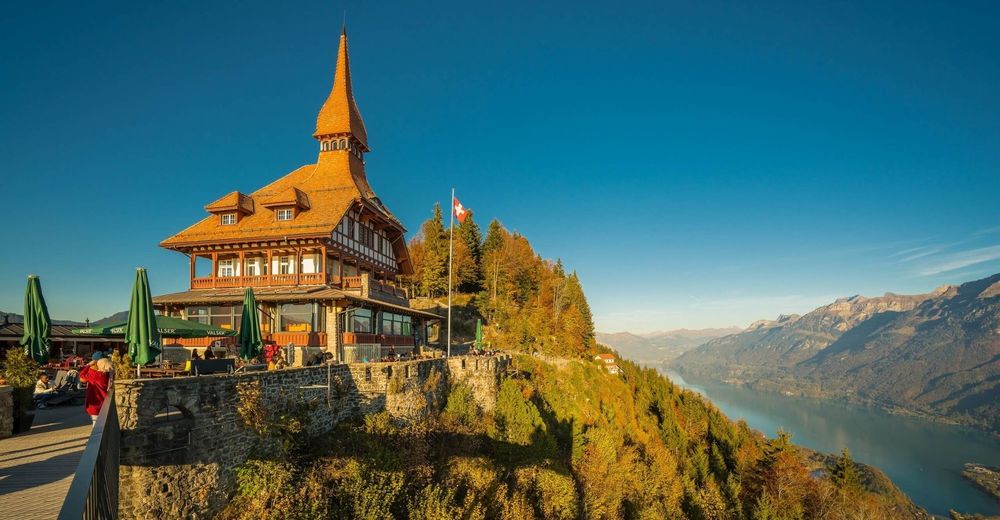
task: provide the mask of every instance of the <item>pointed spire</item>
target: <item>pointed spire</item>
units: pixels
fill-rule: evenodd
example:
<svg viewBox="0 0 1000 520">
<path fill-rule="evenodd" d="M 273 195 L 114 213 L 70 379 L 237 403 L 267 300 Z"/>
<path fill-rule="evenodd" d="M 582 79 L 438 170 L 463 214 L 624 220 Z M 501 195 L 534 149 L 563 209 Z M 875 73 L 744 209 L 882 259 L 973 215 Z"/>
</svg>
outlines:
<svg viewBox="0 0 1000 520">
<path fill-rule="evenodd" d="M 368 151 L 367 137 L 365 128 L 354 98 L 352 89 L 345 18 L 345 23 L 342 29 L 333 88 L 319 113 L 314 138 L 337 134 L 351 134 L 361 145 L 362 151 Z"/>
</svg>

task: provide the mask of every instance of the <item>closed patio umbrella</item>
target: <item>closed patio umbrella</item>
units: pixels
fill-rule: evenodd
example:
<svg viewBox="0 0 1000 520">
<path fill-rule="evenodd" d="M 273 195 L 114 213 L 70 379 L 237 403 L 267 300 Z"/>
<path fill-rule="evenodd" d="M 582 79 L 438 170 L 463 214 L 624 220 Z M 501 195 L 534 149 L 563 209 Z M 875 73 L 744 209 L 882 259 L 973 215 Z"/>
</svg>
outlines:
<svg viewBox="0 0 1000 520">
<path fill-rule="evenodd" d="M 50 344 L 49 338 L 51 331 L 51 322 L 41 290 L 39 278 L 35 275 L 29 275 L 24 302 L 24 332 L 19 344 L 25 347 L 27 354 L 39 364 L 48 363 Z"/>
<path fill-rule="evenodd" d="M 242 359 L 247 360 L 252 359 L 260 355 L 263 350 L 263 341 L 255 297 L 252 289 L 248 287 L 245 292 L 239 332 L 239 354 Z"/>
<path fill-rule="evenodd" d="M 161 340 L 156 321 L 146 270 L 141 268 L 137 268 L 128 318 L 125 329 L 125 341 L 128 346 L 128 352 L 133 362 L 138 366 L 142 366 L 152 362 L 161 351 Z"/>
<path fill-rule="evenodd" d="M 474 345 L 476 350 L 483 351 L 483 342 L 482 323 L 482 319 L 477 319 L 475 341 Z"/>
</svg>

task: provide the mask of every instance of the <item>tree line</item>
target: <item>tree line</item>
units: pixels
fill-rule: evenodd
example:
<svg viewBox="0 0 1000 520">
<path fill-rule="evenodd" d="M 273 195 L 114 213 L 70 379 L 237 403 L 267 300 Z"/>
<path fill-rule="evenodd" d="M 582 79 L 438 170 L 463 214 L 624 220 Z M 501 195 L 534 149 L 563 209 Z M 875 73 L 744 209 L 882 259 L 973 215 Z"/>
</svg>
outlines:
<svg viewBox="0 0 1000 520">
<path fill-rule="evenodd" d="M 561 262 L 542 259 L 524 236 L 507 230 L 498 219 L 491 220 L 484 237 L 471 211 L 463 223 L 455 223 L 453 244 L 453 287 L 461 302 L 467 301 L 484 320 L 484 340 L 503 349 L 580 356 L 592 353 L 595 345 L 591 310 L 576 272 L 567 273 Z M 431 298 L 447 296 L 448 285 L 449 230 L 444 223 L 440 205 L 435 204 L 432 217 L 423 223 L 408 245 L 414 273 L 404 279 L 413 295 Z"/>
</svg>

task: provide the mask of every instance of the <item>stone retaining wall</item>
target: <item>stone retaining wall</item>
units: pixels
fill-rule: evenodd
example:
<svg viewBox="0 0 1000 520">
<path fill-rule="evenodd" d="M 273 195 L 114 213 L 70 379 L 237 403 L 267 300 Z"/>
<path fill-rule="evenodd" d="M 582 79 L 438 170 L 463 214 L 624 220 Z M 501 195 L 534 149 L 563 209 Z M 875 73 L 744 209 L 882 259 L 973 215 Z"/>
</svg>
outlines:
<svg viewBox="0 0 1000 520">
<path fill-rule="evenodd" d="M 13 407 L 12 386 L 0 385 L 0 439 L 6 438 L 11 436 L 13 431 Z"/>
<path fill-rule="evenodd" d="M 464 382 L 472 388 L 475 400 L 486 411 L 495 405 L 497 382 L 510 363 L 510 356 L 503 355 L 486 358 L 471 357 L 400 362 L 320 366 L 231 375 L 118 381 L 115 393 L 121 429 L 120 517 L 125 518 L 209 518 L 223 508 L 234 490 L 234 469 L 246 461 L 260 438 L 245 426 L 237 410 L 241 401 L 239 388 L 258 390 L 263 406 L 270 409 L 281 409 L 293 403 L 309 403 L 310 434 L 321 435 L 332 430 L 339 421 L 385 410 L 400 424 L 419 420 L 443 406 L 449 384 Z"/>
</svg>

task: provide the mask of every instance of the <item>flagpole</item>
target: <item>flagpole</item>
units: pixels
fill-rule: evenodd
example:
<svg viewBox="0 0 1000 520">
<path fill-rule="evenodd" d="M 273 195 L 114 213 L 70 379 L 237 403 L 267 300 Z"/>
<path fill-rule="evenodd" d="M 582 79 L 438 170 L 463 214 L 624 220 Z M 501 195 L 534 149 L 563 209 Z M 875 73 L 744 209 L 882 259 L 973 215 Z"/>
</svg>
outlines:
<svg viewBox="0 0 1000 520">
<path fill-rule="evenodd" d="M 450 213 L 449 238 L 449 254 L 448 277 L 448 304 L 447 327 L 447 357 L 450 357 L 451 345 L 451 327 L 452 305 L 452 268 L 453 246 L 454 219 L 455 209 L 454 203 L 455 199 L 455 191 L 453 187 L 451 193 L 451 197 L 449 201 Z"/>
</svg>

